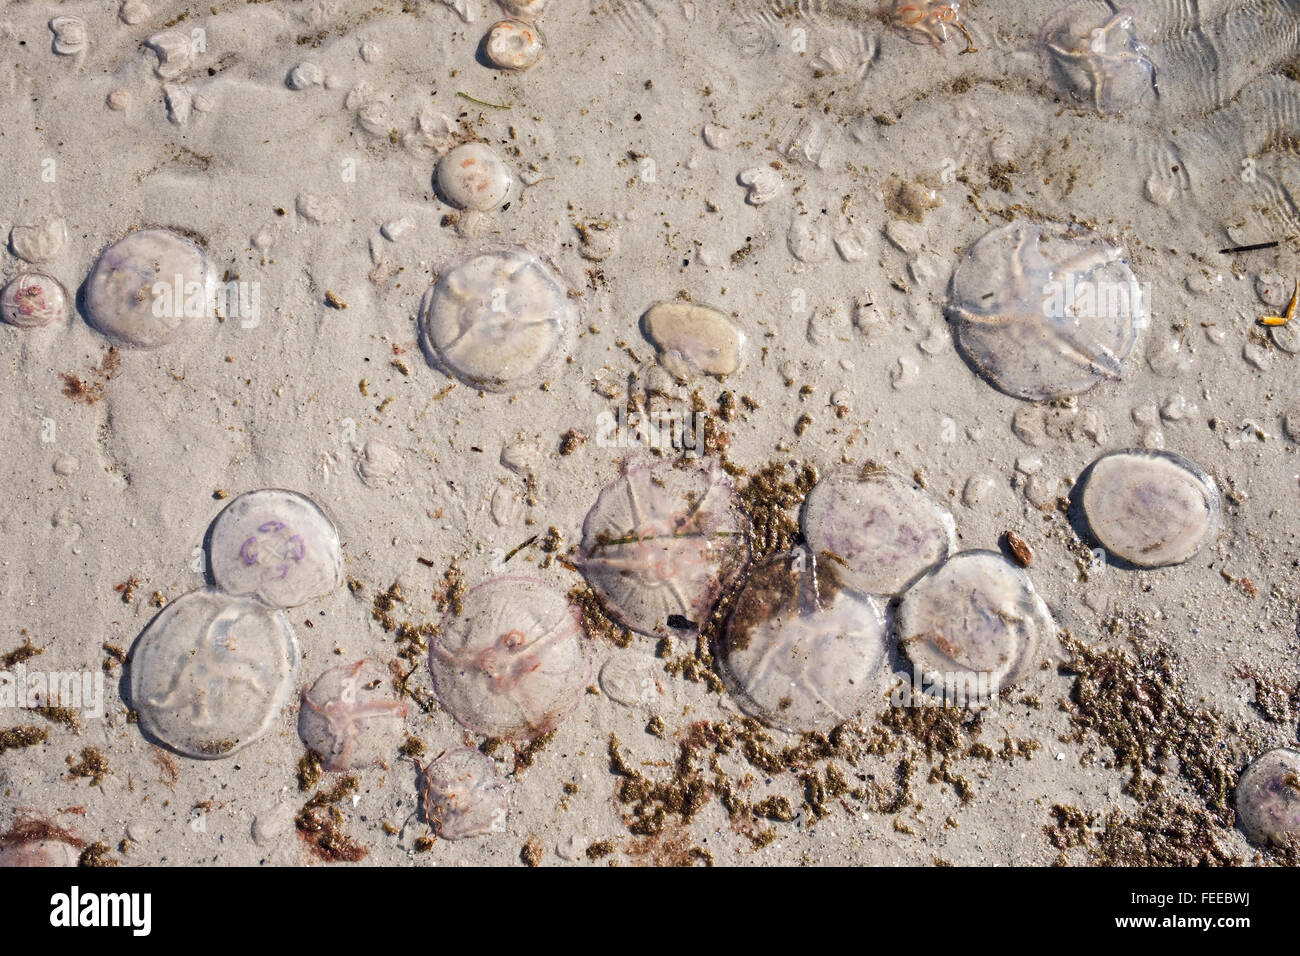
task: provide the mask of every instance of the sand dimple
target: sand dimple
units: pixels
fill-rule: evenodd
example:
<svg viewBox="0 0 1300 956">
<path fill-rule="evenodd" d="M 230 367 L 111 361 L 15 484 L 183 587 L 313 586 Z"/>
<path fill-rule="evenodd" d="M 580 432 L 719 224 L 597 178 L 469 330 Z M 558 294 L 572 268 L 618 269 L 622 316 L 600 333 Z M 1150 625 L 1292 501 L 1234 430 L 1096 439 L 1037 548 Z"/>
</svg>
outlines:
<svg viewBox="0 0 1300 956">
<path fill-rule="evenodd" d="M 205 759 L 226 758 L 264 735 L 291 697 L 298 661 L 298 642 L 286 617 L 257 601 L 230 596 L 212 588 L 187 593 L 164 608 L 138 638 L 131 652 L 129 671 L 131 705 L 138 713 L 142 730 L 184 756 Z"/>
<path fill-rule="evenodd" d="M 1217 529 L 1221 505 L 1215 481 L 1191 461 L 1170 452 L 1129 450 L 1109 453 L 1096 460 L 1089 468 L 1080 500 L 1092 534 L 1113 555 L 1140 567 L 1158 567 L 1183 563 L 1199 551 Z"/>
<path fill-rule="evenodd" d="M 574 709 L 591 676 L 590 655 L 577 613 L 564 595 L 531 578 L 502 577 L 477 586 L 465 595 L 458 610 L 448 611 L 440 627 L 440 633 L 428 656 L 437 696 L 446 710 L 461 724 L 477 733 L 512 740 L 530 740 L 555 727 Z"/>
<path fill-rule="evenodd" d="M 272 606 L 286 608 L 295 607 L 324 596 L 342 583 L 342 559 L 337 530 L 314 502 L 295 492 L 279 489 L 266 489 L 246 493 L 231 501 L 213 523 L 209 544 L 210 566 L 215 584 L 233 595 L 254 595 Z"/>
<path fill-rule="evenodd" d="M 584 521 L 578 566 L 613 617 L 628 628 L 650 636 L 696 631 L 724 587 L 733 582 L 749 560 L 748 520 L 731 483 L 716 462 L 689 464 L 665 463 L 655 466 L 637 462 L 603 490 Z"/>
</svg>

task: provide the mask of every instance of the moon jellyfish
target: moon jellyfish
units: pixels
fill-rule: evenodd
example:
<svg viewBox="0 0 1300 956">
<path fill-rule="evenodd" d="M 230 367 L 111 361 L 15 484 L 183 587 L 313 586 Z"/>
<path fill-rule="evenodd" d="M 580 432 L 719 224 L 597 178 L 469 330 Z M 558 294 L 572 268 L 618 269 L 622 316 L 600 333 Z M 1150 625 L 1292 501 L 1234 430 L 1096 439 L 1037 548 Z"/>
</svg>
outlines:
<svg viewBox="0 0 1300 956">
<path fill-rule="evenodd" d="M 291 698 L 299 659 L 298 641 L 285 615 L 253 599 L 231 596 L 215 589 L 193 591 L 168 604 L 147 626 L 132 648 L 129 667 L 129 694 L 143 731 L 182 755 L 203 759 L 225 758 L 263 736 Z"/>
<path fill-rule="evenodd" d="M 845 586 L 863 594 L 888 595 L 897 593 L 926 570 L 946 558 L 955 545 L 955 524 L 951 515 L 915 484 L 885 469 L 872 467 L 841 469 L 826 476 L 806 496 L 800 521 L 807 547 L 815 554 L 829 553 L 837 561 L 835 571 Z"/>
<path fill-rule="evenodd" d="M 1176 454 L 1162 451 L 1129 450 L 1109 453 L 1096 460 L 1086 471 L 1081 497 L 1082 508 L 1091 532 L 1108 552 L 1136 566 L 1151 568 L 1182 563 L 1192 557 L 1217 530 L 1221 506 L 1216 482 L 1193 463 Z"/>
<path fill-rule="evenodd" d="M 825 730 L 859 713 L 867 701 L 867 691 L 885 656 L 887 630 L 882 610 L 873 599 L 840 589 L 833 567 L 804 552 L 775 555 L 756 568 L 748 577 L 736 601 L 717 653 L 721 672 L 743 710 L 773 726 L 789 731 Z"/>
<path fill-rule="evenodd" d="M 898 632 L 900 646 L 924 680 L 965 681 L 968 687 L 978 678 L 984 678 L 991 693 L 1017 680 L 1028 668 L 1040 643 L 1056 633 L 1055 622 L 1025 573 L 996 552 L 976 550 L 958 553 L 917 581 L 903 594 L 898 610 Z"/>
<path fill-rule="evenodd" d="M 63 323 L 68 315 L 66 291 L 58 280 L 43 273 L 29 272 L 20 275 L 9 282 L 0 293 L 0 316 L 8 324 L 25 330 Z"/>
<path fill-rule="evenodd" d="M 451 150 L 440 160 L 437 169 L 437 184 L 444 199 L 456 208 L 486 211 L 499 207 L 507 200 L 513 184 L 513 178 L 508 168 L 494 150 L 482 143 L 466 143 Z"/>
<path fill-rule="evenodd" d="M 697 632 L 722 590 L 736 579 L 749 560 L 749 520 L 731 483 L 716 461 L 704 463 L 665 462 L 655 466 L 642 462 L 626 467 L 623 475 L 604 489 L 585 518 L 577 566 L 614 620 L 639 633 L 658 637 L 669 630 Z"/>
<path fill-rule="evenodd" d="M 1148 324 L 1146 295 L 1137 282 L 1122 249 L 1081 228 L 1015 222 L 991 230 L 973 244 L 953 273 L 947 310 L 959 348 L 979 374 L 999 390 L 1019 398 L 1042 401 L 1083 393 L 1104 379 L 1120 379 L 1123 363 L 1134 347 L 1140 329 Z"/>
<path fill-rule="evenodd" d="M 1151 51 L 1138 37 L 1134 23 L 1134 11 L 1103 0 L 1079 0 L 1059 10 L 1044 22 L 1039 35 L 1042 58 L 1051 80 L 1062 94 L 1076 101 L 1090 105 L 1100 113 L 1116 113 L 1129 109 L 1158 94 L 1157 79 Z"/>
<path fill-rule="evenodd" d="M 558 276 L 539 258 L 521 246 L 480 253 L 444 269 L 435 284 L 425 294 L 420 305 L 420 338 L 430 363 L 472 387 L 491 392 L 509 392 L 540 383 L 554 368 L 578 320 L 578 313 Z"/>
<path fill-rule="evenodd" d="M 440 702 L 453 718 L 475 733 L 516 741 L 530 740 L 556 727 L 576 706 L 590 679 L 591 662 L 578 613 L 565 596 L 537 580 L 504 576 L 476 586 L 464 596 L 459 612 L 449 611 L 441 623 L 439 635 L 429 653 L 429 665 Z"/>
<path fill-rule="evenodd" d="M 234 595 L 253 595 L 271 605 L 283 608 L 295 607 L 328 594 L 342 582 L 342 558 L 337 530 L 316 504 L 301 494 L 277 488 L 248 492 L 231 501 L 213 523 L 209 543 L 210 565 L 215 584 Z"/>
<path fill-rule="evenodd" d="M 215 277 L 204 250 L 190 240 L 166 229 L 149 229 L 132 233 L 104 249 L 85 285 L 84 298 L 90 324 L 117 343 L 136 348 L 156 348 L 174 340 L 188 319 L 209 315 L 215 300 Z"/>
<path fill-rule="evenodd" d="M 508 811 L 509 787 L 492 760 L 475 749 L 456 749 L 430 763 L 420 775 L 425 817 L 439 838 L 453 840 L 504 832 Z"/>
<path fill-rule="evenodd" d="M 302 692 L 298 726 L 299 737 L 309 749 L 319 755 L 324 769 L 334 771 L 373 766 L 383 763 L 398 748 L 406 726 L 407 704 L 392 694 L 391 675 L 373 661 L 361 660 L 354 664 L 329 669 Z"/>
<path fill-rule="evenodd" d="M 1240 776 L 1236 791 L 1236 808 L 1243 828 L 1252 841 L 1261 845 L 1300 844 L 1300 752 L 1285 747 L 1266 752 L 1255 760 Z"/>
</svg>

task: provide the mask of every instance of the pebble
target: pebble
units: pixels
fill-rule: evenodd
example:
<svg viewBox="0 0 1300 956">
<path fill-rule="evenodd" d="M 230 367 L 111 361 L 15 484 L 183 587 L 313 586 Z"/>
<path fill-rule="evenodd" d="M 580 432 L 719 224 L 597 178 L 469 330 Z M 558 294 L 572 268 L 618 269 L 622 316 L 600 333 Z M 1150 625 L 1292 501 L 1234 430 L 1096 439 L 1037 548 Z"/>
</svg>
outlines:
<svg viewBox="0 0 1300 956">
<path fill-rule="evenodd" d="M 132 99 L 132 94 L 127 88 L 118 88 L 111 91 L 106 98 L 106 104 L 112 111 L 123 111 L 128 108 Z"/>
</svg>

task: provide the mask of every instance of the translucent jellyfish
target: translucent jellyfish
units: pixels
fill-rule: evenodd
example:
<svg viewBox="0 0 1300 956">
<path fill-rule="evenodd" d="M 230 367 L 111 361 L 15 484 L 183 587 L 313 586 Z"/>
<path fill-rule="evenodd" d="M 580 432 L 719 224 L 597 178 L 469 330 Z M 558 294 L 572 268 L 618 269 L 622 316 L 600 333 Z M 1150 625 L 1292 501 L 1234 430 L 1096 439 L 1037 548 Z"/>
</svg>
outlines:
<svg viewBox="0 0 1300 956">
<path fill-rule="evenodd" d="M 573 710 L 589 682 L 592 666 L 578 613 L 564 595 L 531 578 L 500 577 L 474 587 L 464 596 L 459 613 L 449 611 L 442 621 L 439 636 L 429 652 L 429 664 L 437 694 L 444 708 L 462 725 L 479 734 L 511 740 L 530 740 L 554 728 Z"/>
<path fill-rule="evenodd" d="M 975 550 L 956 554 L 913 584 L 903 595 L 898 609 L 899 645 L 925 679 L 987 675 L 989 686 L 994 692 L 1018 679 L 1028 668 L 1040 643 L 1056 634 L 1055 622 L 1025 573 L 996 552 Z"/>
<path fill-rule="evenodd" d="M 209 544 L 210 565 L 215 584 L 234 595 L 254 595 L 274 607 L 291 608 L 326 595 L 342 583 L 342 558 L 338 534 L 331 522 L 311 499 L 295 492 L 278 489 L 265 489 L 239 495 L 218 515 L 212 527 Z"/>
<path fill-rule="evenodd" d="M 456 208 L 486 211 L 500 207 L 508 199 L 513 183 L 513 178 L 508 168 L 494 150 L 482 143 L 466 143 L 451 150 L 440 160 L 437 169 L 437 183 L 442 197 Z"/>
<path fill-rule="evenodd" d="M 902 591 L 912 580 L 946 558 L 955 545 L 955 522 L 950 514 L 914 483 L 884 469 L 872 466 L 837 470 L 823 478 L 806 497 L 800 519 L 805 540 L 814 555 L 831 554 L 837 561 L 836 572 L 845 586 L 864 594 L 889 595 Z"/>
<path fill-rule="evenodd" d="M 406 728 L 407 703 L 393 695 L 391 675 L 374 661 L 362 660 L 354 664 L 329 669 L 302 692 L 298 728 L 299 736 L 307 747 L 320 756 L 323 769 L 334 771 L 373 766 L 383 763 L 396 752 Z"/>
<path fill-rule="evenodd" d="M 1263 845 L 1300 845 L 1300 751 L 1280 747 L 1260 755 L 1240 776 L 1236 792 L 1237 813 L 1244 830 L 1253 842 Z"/>
<path fill-rule="evenodd" d="M 558 362 L 578 321 L 578 313 L 559 278 L 540 258 L 522 247 L 511 247 L 480 253 L 444 269 L 435 284 L 425 293 L 420 306 L 420 332 L 422 345 L 430 363 L 475 388 L 493 392 L 508 392 L 540 383 Z"/>
<path fill-rule="evenodd" d="M 545 49 L 545 41 L 541 32 L 536 26 L 519 20 L 505 19 L 494 24 L 488 32 L 484 45 L 484 54 L 493 65 L 500 69 L 518 71 L 527 70 L 539 61 Z"/>
<path fill-rule="evenodd" d="M 625 467 L 623 475 L 604 489 L 585 518 L 577 565 L 613 618 L 630 629 L 653 637 L 669 633 L 669 628 L 681 632 L 697 632 L 724 588 L 733 583 L 749 561 L 749 520 L 729 479 L 715 461 L 703 462 L 666 462 L 653 466 L 641 461 Z"/>
<path fill-rule="evenodd" d="M 258 739 L 270 728 L 292 696 L 299 655 L 298 643 L 286 616 L 252 599 L 232 596 L 211 588 L 188 593 L 165 607 L 148 625 L 132 648 L 129 669 L 130 700 L 144 732 L 186 757 L 209 759 L 226 757 Z"/>
<path fill-rule="evenodd" d="M 187 319 L 209 315 L 215 301 L 215 277 L 204 251 L 197 244 L 167 229 L 150 229 L 131 233 L 104 249 L 85 285 L 84 300 L 91 325 L 121 345 L 153 349 L 174 340 Z"/>
<path fill-rule="evenodd" d="M 1116 7 L 1106 0 L 1079 0 L 1057 11 L 1043 23 L 1039 36 L 1042 58 L 1053 83 L 1064 95 L 1093 107 L 1100 113 L 1116 113 L 1129 109 L 1158 94 L 1156 72 L 1149 48 L 1139 40 L 1134 24 L 1134 10 Z"/>
<path fill-rule="evenodd" d="M 52 822 L 29 813 L 20 813 L 7 833 L 0 835 L 0 868 L 37 867 L 70 867 L 79 865 L 80 850 L 85 846 L 85 841 L 70 831 L 58 826 Z"/>
<path fill-rule="evenodd" d="M 927 44 L 942 48 L 951 34 L 960 33 L 964 38 L 966 46 L 961 53 L 976 53 L 972 36 L 959 19 L 960 3 L 956 0 L 891 0 L 884 12 L 885 19 L 895 31 L 914 44 Z"/>
<path fill-rule="evenodd" d="M 858 714 L 868 702 L 867 691 L 885 656 L 887 631 L 883 613 L 874 600 L 839 588 L 834 568 L 801 550 L 793 554 L 778 554 L 760 565 L 748 576 L 735 604 L 717 655 L 722 673 L 743 711 L 787 731 L 826 730 Z"/>
<path fill-rule="evenodd" d="M 429 764 L 420 776 L 425 817 L 439 838 L 454 840 L 503 832 L 508 814 L 509 787 L 492 760 L 475 749 L 458 749 L 447 753 Z"/>
<path fill-rule="evenodd" d="M 1148 322 L 1146 297 L 1130 269 L 1123 250 L 1080 228 L 1015 222 L 991 230 L 973 244 L 953 273 L 948 311 L 959 347 L 979 374 L 997 388 L 1019 399 L 1048 400 L 1082 393 L 1104 379 L 1120 379 L 1123 362 L 1132 351 L 1139 332 Z"/>
<path fill-rule="evenodd" d="M 64 322 L 68 314 L 66 293 L 61 283 L 52 277 L 38 272 L 27 272 L 13 279 L 0 292 L 0 315 L 6 323 L 24 329 L 38 328 Z"/>
<path fill-rule="evenodd" d="M 745 338 L 728 317 L 716 309 L 685 302 L 658 303 L 647 311 L 642 320 L 643 333 L 657 350 L 659 363 L 681 381 L 705 374 L 722 378 L 739 370 Z"/>
<path fill-rule="evenodd" d="M 1182 563 L 1192 557 L 1218 529 L 1221 506 L 1217 484 L 1195 464 L 1176 454 L 1162 451 L 1130 450 L 1109 453 L 1094 461 L 1085 472 L 1080 502 L 1091 532 L 1110 554 L 1139 567 L 1158 567 Z"/>
</svg>

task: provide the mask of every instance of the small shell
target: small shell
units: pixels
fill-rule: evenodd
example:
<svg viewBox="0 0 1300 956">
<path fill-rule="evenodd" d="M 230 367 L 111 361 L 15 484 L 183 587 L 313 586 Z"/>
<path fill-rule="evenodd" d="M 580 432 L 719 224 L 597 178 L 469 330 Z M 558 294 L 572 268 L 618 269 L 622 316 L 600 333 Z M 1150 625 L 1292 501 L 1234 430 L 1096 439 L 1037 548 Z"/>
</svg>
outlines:
<svg viewBox="0 0 1300 956">
<path fill-rule="evenodd" d="M 806 497 L 800 522 L 807 544 L 815 555 L 829 554 L 836 560 L 835 570 L 845 586 L 864 594 L 887 595 L 898 593 L 929 568 L 944 560 L 955 546 L 955 524 L 951 515 L 914 483 L 883 469 L 841 469 L 822 479 Z"/>
<path fill-rule="evenodd" d="M 458 208 L 486 211 L 498 208 L 505 203 L 513 187 L 513 177 L 507 166 L 491 148 L 481 143 L 466 143 L 451 150 L 440 160 L 437 170 L 437 184 L 441 195 L 449 204 Z"/>
<path fill-rule="evenodd" d="M 298 642 L 285 615 L 253 599 L 229 596 L 216 588 L 191 592 L 168 604 L 148 625 L 132 648 L 128 670 L 131 702 L 143 731 L 185 756 L 209 760 L 228 756 L 264 735 L 291 698 L 299 657 Z"/>
<path fill-rule="evenodd" d="M 514 741 L 530 740 L 554 728 L 575 708 L 591 676 L 591 661 L 579 617 L 565 595 L 531 578 L 500 577 L 473 588 L 464 597 L 459 608 L 448 612 L 440 625 L 439 634 L 429 654 L 429 665 L 440 703 L 460 724 L 477 733 Z"/>
<path fill-rule="evenodd" d="M 484 54 L 491 63 L 499 69 L 517 71 L 527 70 L 539 61 L 545 49 L 544 37 L 538 28 L 521 20 L 505 19 L 494 24 L 487 34 L 484 45 Z"/>
<path fill-rule="evenodd" d="M 459 749 L 450 752 L 429 764 L 422 773 L 421 782 L 425 816 L 439 839 L 454 840 L 503 832 L 508 814 L 509 787 L 492 760 L 477 750 Z"/>
<path fill-rule="evenodd" d="M 1217 530 L 1221 508 L 1219 492 L 1213 479 L 1186 458 L 1167 452 L 1128 450 L 1106 454 L 1091 464 L 1083 477 L 1081 504 L 1093 536 L 1113 555 L 1138 567 L 1157 567 L 1179 564 L 1191 558 Z"/>
<path fill-rule="evenodd" d="M 131 233 L 105 248 L 85 284 L 85 307 L 92 326 L 122 345 L 153 349 L 174 340 L 189 319 L 207 316 L 214 308 L 215 277 L 204 251 L 191 241 L 169 230 L 151 229 Z"/>
<path fill-rule="evenodd" d="M 393 695 L 391 674 L 373 661 L 361 660 L 354 664 L 329 669 L 302 692 L 298 726 L 299 737 L 309 749 L 320 756 L 323 768 L 330 772 L 380 765 L 394 756 L 404 733 L 407 704 Z"/>
<path fill-rule="evenodd" d="M 36 271 L 20 275 L 8 283 L 0 293 L 0 315 L 6 323 L 24 329 L 38 328 L 65 322 L 68 316 L 67 297 L 63 286 L 53 277 Z"/>
<path fill-rule="evenodd" d="M 342 583 L 342 560 L 337 530 L 316 504 L 300 493 L 278 489 L 268 489 L 244 493 L 229 503 L 213 522 L 209 542 L 209 563 L 215 583 L 230 594 L 255 596 L 274 607 L 291 608 L 326 595 Z"/>
<path fill-rule="evenodd" d="M 835 587 L 836 569 L 804 552 L 774 556 L 751 573 L 735 604 L 717 655 L 721 669 L 743 711 L 787 731 L 825 730 L 858 714 L 869 701 L 868 689 L 885 656 L 887 632 L 883 613 L 875 601 Z"/>
<path fill-rule="evenodd" d="M 749 520 L 731 483 L 716 462 L 686 464 L 666 462 L 653 467 L 641 462 L 628 466 L 623 476 L 605 488 L 585 518 L 578 567 L 614 618 L 628 628 L 649 636 L 698 631 L 721 592 L 742 572 L 749 559 Z"/>
<path fill-rule="evenodd" d="M 740 367 L 744 336 L 722 312 L 709 307 L 682 302 L 668 302 L 655 305 L 643 316 L 642 324 L 645 336 L 656 348 L 660 364 L 675 376 L 684 380 L 704 374 L 721 378 L 736 372 Z"/>
<path fill-rule="evenodd" d="M 1240 775 L 1236 792 L 1236 808 L 1243 828 L 1252 841 L 1261 845 L 1273 844 L 1280 845 L 1300 843 L 1300 752 L 1286 747 L 1263 753 Z"/>
<path fill-rule="evenodd" d="M 963 678 L 985 673 L 994 692 L 1020 678 L 1032 662 L 1038 645 L 1056 634 L 1056 625 L 1026 573 L 995 552 L 978 550 L 958 553 L 916 582 L 903 594 L 898 611 L 899 644 L 925 680 Z"/>
</svg>

